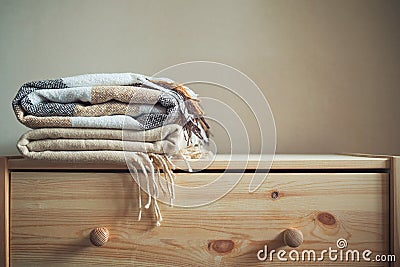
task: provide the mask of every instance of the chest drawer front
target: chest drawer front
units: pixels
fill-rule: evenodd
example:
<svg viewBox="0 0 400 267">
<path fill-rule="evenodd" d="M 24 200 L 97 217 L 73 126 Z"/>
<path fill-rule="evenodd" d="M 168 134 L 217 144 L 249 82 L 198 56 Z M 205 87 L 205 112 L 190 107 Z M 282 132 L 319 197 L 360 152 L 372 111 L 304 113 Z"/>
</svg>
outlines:
<svg viewBox="0 0 400 267">
<path fill-rule="evenodd" d="M 260 189 L 254 193 L 248 193 L 248 184 L 253 174 L 245 174 L 237 186 L 228 194 L 216 202 L 198 208 L 172 208 L 164 204 L 159 204 L 164 220 L 161 227 L 155 227 L 155 216 L 151 210 L 144 210 L 141 222 L 137 220 L 137 200 L 138 188 L 128 173 L 91 173 L 20 172 L 11 174 L 11 266 L 91 266 L 132 266 L 150 265 L 169 266 L 198 265 L 209 266 L 231 266 L 254 265 L 265 266 L 266 262 L 257 261 L 257 252 L 267 244 L 273 249 L 281 246 L 282 231 L 292 227 L 300 229 L 304 236 L 304 242 L 298 249 L 313 249 L 317 251 L 331 247 L 335 248 L 338 238 L 346 238 L 349 249 L 370 250 L 376 253 L 388 253 L 389 233 L 389 219 L 388 175 L 383 173 L 363 174 L 326 174 L 271 173 Z M 204 184 L 217 178 L 217 173 L 177 174 L 177 183 L 189 186 Z M 89 237 L 91 230 L 99 226 L 106 227 L 110 233 L 110 240 L 102 247 L 95 247 L 90 244 Z M 198 197 L 180 194 L 177 198 Z M 203 194 L 213 194 L 208 191 Z"/>
</svg>

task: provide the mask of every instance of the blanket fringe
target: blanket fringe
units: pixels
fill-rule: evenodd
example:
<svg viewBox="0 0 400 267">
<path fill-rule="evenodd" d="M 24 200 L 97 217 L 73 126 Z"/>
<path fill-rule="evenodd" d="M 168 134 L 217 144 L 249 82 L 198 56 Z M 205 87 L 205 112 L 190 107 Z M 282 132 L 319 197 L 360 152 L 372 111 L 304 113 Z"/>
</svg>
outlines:
<svg viewBox="0 0 400 267">
<path fill-rule="evenodd" d="M 140 221 L 142 217 L 143 206 L 142 199 L 142 186 L 145 186 L 148 196 L 148 200 L 144 207 L 145 209 L 149 209 L 152 205 L 156 219 L 156 225 L 160 226 L 163 219 L 158 203 L 159 194 L 161 190 L 163 195 L 168 194 L 170 201 L 170 206 L 173 207 L 173 201 L 175 198 L 175 175 L 173 171 L 176 167 L 169 156 L 165 154 L 160 154 L 137 152 L 132 154 L 129 166 L 131 166 L 134 174 L 132 177 L 138 185 L 138 204 L 139 210 L 138 217 L 138 221 Z M 185 163 L 189 172 L 193 172 L 188 159 L 200 158 L 201 154 L 205 155 L 206 153 L 202 152 L 201 145 L 188 147 L 184 150 L 181 150 L 177 156 L 182 159 Z M 140 181 L 144 178 L 144 184 Z"/>
<path fill-rule="evenodd" d="M 138 217 L 138 221 L 140 221 L 142 217 L 142 211 L 143 207 L 142 202 L 142 191 L 141 174 L 144 175 L 146 189 L 148 196 L 148 200 L 144 207 L 145 209 L 149 209 L 153 201 L 153 207 L 156 218 L 156 225 L 160 226 L 163 219 L 161 213 L 158 203 L 159 191 L 162 191 L 163 194 L 168 194 L 170 199 L 170 205 L 173 206 L 173 200 L 175 196 L 174 184 L 175 176 L 173 172 L 175 166 L 167 155 L 137 152 L 132 155 L 130 165 L 133 171 L 134 177 L 132 177 L 138 185 L 138 204 L 139 210 Z M 164 178 L 161 177 L 161 171 L 163 172 Z"/>
</svg>

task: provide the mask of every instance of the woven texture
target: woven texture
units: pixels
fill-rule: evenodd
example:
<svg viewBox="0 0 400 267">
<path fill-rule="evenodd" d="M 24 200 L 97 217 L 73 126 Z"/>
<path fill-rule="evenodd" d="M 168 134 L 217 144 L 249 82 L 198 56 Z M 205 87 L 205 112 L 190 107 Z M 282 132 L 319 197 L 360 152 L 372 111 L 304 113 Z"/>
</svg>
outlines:
<svg viewBox="0 0 400 267">
<path fill-rule="evenodd" d="M 138 220 L 141 220 L 142 207 L 147 208 L 153 207 L 158 227 L 161 223 L 162 217 L 157 202 L 159 194 L 159 187 L 163 182 L 168 190 L 163 192 L 169 194 L 171 202 L 174 198 L 173 188 L 175 176 L 173 172 L 173 165 L 169 157 L 176 155 L 180 155 L 181 151 L 186 149 L 186 141 L 182 133 L 182 126 L 172 124 L 145 131 L 126 130 L 104 129 L 62 128 L 44 128 L 31 130 L 22 135 L 17 144 L 19 151 L 26 157 L 37 160 L 72 162 L 87 162 L 128 164 L 129 168 L 134 171 L 134 180 L 139 186 L 138 198 L 139 208 Z M 142 206 L 141 185 L 146 186 L 148 201 L 146 205 Z M 162 178 L 161 173 L 167 178 Z"/>
<path fill-rule="evenodd" d="M 172 202 L 174 195 L 174 166 L 171 161 L 171 156 L 179 156 L 184 159 L 188 152 L 187 145 L 192 147 L 207 141 L 209 127 L 206 122 L 196 94 L 188 88 L 168 79 L 154 78 L 132 73 L 117 73 L 113 74 L 91 74 L 25 83 L 18 92 L 12 103 L 13 109 L 20 122 L 33 129 L 21 136 L 17 146 L 22 155 L 32 159 L 56 161 L 112 163 L 127 164 L 130 170 L 134 172 L 133 178 L 139 185 L 139 191 L 145 185 L 148 201 L 144 208 L 153 207 L 158 226 L 163 219 L 157 203 L 160 188 L 163 182 Z M 138 219 L 140 220 L 142 211 L 141 191 L 138 195 L 139 211 Z M 161 172 L 165 178 L 161 178 Z"/>
<path fill-rule="evenodd" d="M 190 136 L 193 133 L 201 139 L 206 138 L 208 127 L 195 94 L 188 88 L 180 85 L 168 79 L 157 79 L 133 73 L 117 73 L 115 74 L 90 74 L 50 80 L 37 81 L 25 83 L 18 92 L 12 103 L 13 109 L 19 121 L 30 128 L 54 127 L 79 128 L 99 128 L 144 130 L 153 129 L 168 124 L 176 123 L 184 127 Z"/>
<path fill-rule="evenodd" d="M 33 159 L 56 161 L 83 162 L 103 162 L 125 164 L 125 157 L 129 158 L 132 153 L 138 152 L 171 155 L 175 155 L 185 148 L 186 143 L 182 134 L 182 129 L 179 125 L 172 124 L 146 131 L 103 129 L 81 129 L 59 128 L 44 128 L 31 130 L 24 134 L 17 143 L 17 147 L 23 155 Z"/>
</svg>

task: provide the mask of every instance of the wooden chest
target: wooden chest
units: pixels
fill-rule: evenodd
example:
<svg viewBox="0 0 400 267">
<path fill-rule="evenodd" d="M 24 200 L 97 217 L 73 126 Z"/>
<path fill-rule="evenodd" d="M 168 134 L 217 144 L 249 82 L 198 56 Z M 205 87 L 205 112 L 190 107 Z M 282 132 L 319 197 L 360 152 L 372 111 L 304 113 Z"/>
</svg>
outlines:
<svg viewBox="0 0 400 267">
<path fill-rule="evenodd" d="M 138 205 L 137 200 L 138 188 L 125 166 L 92 164 L 80 164 L 34 161 L 15 157 L 0 159 L 1 221 L 1 232 L 0 256 L 2 266 L 237 266 L 300 265 L 387 266 L 397 266 L 391 255 L 397 256 L 400 263 L 398 210 L 399 204 L 399 160 L 395 157 L 328 155 L 277 155 L 267 178 L 257 192 L 249 193 L 248 186 L 256 165 L 265 163 L 251 157 L 243 169 L 243 156 L 237 155 L 228 162 L 227 157 L 220 154 L 206 170 L 192 173 L 178 172 L 176 182 L 185 185 L 201 185 L 214 181 L 222 172 L 233 176 L 244 171 L 242 179 L 230 192 L 217 201 L 195 208 L 171 207 L 165 204 L 159 204 L 164 219 L 160 227 L 156 227 L 153 212 L 145 209 L 141 221 L 137 220 Z M 109 240 L 101 247 L 92 245 L 89 236 L 95 227 L 105 227 L 109 233 Z M 331 260 L 321 252 L 330 248 L 337 250 L 338 260 Z M 352 261 L 349 251 L 359 251 L 360 261 Z M 361 254 L 370 249 L 369 262 L 365 261 Z M 265 176 L 267 171 L 262 168 L 254 175 Z M 196 198 L 195 194 L 177 197 Z M 276 251 L 272 258 L 267 257 L 272 250 Z M 312 258 L 311 250 L 316 253 L 316 258 Z M 191 163 L 194 167 L 202 161 Z M 287 245 L 299 246 L 293 249 Z M 348 255 L 349 262 L 342 255 Z M 301 260 L 304 253 L 307 257 Z"/>
</svg>

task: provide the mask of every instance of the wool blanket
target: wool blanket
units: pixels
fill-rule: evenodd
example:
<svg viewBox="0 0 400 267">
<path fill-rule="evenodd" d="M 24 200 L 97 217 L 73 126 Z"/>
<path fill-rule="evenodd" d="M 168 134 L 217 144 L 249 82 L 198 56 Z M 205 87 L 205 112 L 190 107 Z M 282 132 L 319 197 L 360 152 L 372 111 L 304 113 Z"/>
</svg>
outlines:
<svg viewBox="0 0 400 267">
<path fill-rule="evenodd" d="M 144 130 L 153 129 L 168 124 L 175 123 L 181 125 L 189 137 L 193 133 L 200 139 L 207 139 L 209 126 L 206 122 L 196 94 L 187 87 L 165 78 L 154 78 L 139 74 L 129 73 L 116 73 L 112 74 L 89 74 L 50 80 L 35 81 L 26 83 L 20 88 L 12 103 L 14 111 L 19 121 L 30 128 L 56 127 L 71 128 L 98 128 Z"/>
<path fill-rule="evenodd" d="M 99 162 L 125 164 L 125 157 L 129 157 L 134 153 L 138 152 L 168 155 L 178 155 L 182 149 L 186 148 L 186 144 L 182 132 L 182 127 L 176 124 L 172 124 L 145 131 L 126 130 L 114 129 L 96 129 L 52 128 L 43 128 L 31 130 L 22 135 L 17 144 L 17 147 L 21 154 L 29 158 L 43 160 L 77 162 Z"/>
<path fill-rule="evenodd" d="M 187 87 L 165 78 L 156 78 L 134 73 L 116 73 L 114 74 L 89 74 L 50 80 L 34 81 L 23 84 L 12 103 L 13 109 L 19 121 L 34 130 L 28 131 L 18 140 L 17 147 L 23 156 L 33 159 L 76 162 L 101 162 L 125 164 L 134 172 L 132 176 L 139 186 L 139 221 L 142 213 L 142 206 L 140 188 L 145 187 L 148 194 L 148 202 L 144 207 L 149 208 L 152 202 L 158 225 L 163 220 L 157 202 L 160 190 L 170 196 L 171 204 L 174 197 L 174 166 L 170 160 L 175 154 L 185 160 L 185 156 L 192 153 L 192 148 L 207 141 L 209 127 L 205 119 L 196 94 Z M 160 175 L 164 175 L 165 186 L 162 186 Z"/>
</svg>

